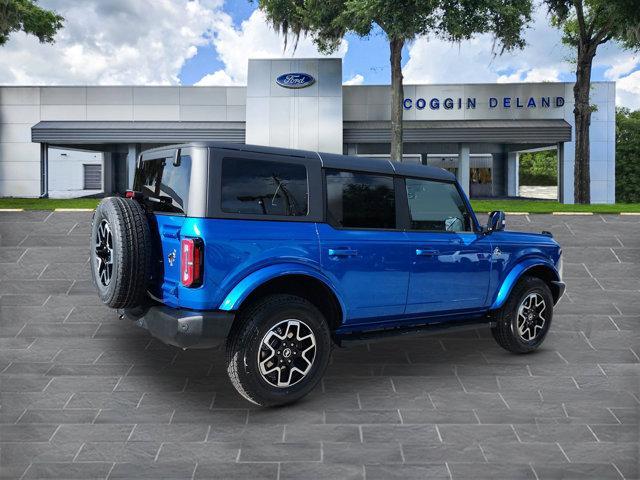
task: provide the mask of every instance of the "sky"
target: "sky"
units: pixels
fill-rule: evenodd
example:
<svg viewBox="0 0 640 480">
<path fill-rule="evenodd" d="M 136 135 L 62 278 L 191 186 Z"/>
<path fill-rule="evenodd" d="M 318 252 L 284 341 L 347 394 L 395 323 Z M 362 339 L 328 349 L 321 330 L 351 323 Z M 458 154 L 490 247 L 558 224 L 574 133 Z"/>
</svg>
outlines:
<svg viewBox="0 0 640 480">
<path fill-rule="evenodd" d="M 302 37 L 295 52 L 291 47 L 283 51 L 284 39 L 267 24 L 255 1 L 243 0 L 46 0 L 39 0 L 42 6 L 56 10 L 66 18 L 65 28 L 58 33 L 55 45 L 42 45 L 33 37 L 17 32 L 4 47 L 0 47 L 0 85 L 245 85 L 248 58 L 299 57 L 320 56 L 310 39 Z M 572 51 L 562 45 L 560 32 L 550 26 L 545 9 L 537 5 L 532 24 L 525 32 L 526 46 L 524 50 L 493 55 L 491 36 L 482 35 L 458 44 L 451 44 L 435 38 L 418 38 L 404 48 L 402 65 L 406 83 L 461 83 L 545 81 L 573 81 Z M 348 84 L 390 84 L 389 49 L 383 34 L 378 30 L 365 39 L 348 34 L 332 56 L 343 58 L 343 83 Z M 616 80 L 617 105 L 640 110 L 640 53 L 625 51 L 613 42 L 600 47 L 594 62 L 593 80 Z"/>
</svg>

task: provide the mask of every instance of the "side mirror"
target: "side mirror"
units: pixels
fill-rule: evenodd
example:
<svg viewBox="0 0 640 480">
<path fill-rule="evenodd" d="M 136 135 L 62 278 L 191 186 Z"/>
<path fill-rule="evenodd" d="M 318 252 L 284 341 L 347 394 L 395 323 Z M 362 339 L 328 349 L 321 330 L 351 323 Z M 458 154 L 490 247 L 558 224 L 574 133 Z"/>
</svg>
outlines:
<svg viewBox="0 0 640 480">
<path fill-rule="evenodd" d="M 494 231 L 501 231 L 505 229 L 505 213 L 502 211 L 494 211 L 489 214 L 486 230 L 487 233 L 490 233 Z"/>
</svg>

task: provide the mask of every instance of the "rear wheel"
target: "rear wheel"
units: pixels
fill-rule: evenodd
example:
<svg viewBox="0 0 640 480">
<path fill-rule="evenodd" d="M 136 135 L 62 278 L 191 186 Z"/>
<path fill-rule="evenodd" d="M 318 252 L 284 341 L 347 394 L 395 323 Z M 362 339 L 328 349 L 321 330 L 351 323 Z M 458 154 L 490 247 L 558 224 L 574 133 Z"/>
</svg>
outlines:
<svg viewBox="0 0 640 480">
<path fill-rule="evenodd" d="M 134 200 L 115 197 L 103 199 L 95 211 L 92 227 L 90 257 L 93 281 L 104 304 L 112 308 L 131 308 L 140 305 L 146 301 L 146 290 L 151 271 L 152 242 L 148 220 L 143 207 Z"/>
<path fill-rule="evenodd" d="M 493 337 L 500 346 L 513 353 L 528 353 L 538 348 L 544 340 L 551 324 L 553 313 L 553 297 L 547 284 L 542 280 L 536 277 L 523 277 L 516 285 L 502 308 L 497 314 L 496 325 L 492 330 Z"/>
<path fill-rule="evenodd" d="M 321 379 L 330 358 L 331 342 L 330 333 L 327 323 L 321 313 L 311 303 L 300 297 L 289 295 L 271 295 L 260 300 L 241 313 L 238 318 L 238 323 L 229 337 L 227 348 L 227 369 L 231 381 L 240 394 L 252 403 L 263 406 L 281 405 L 296 401 L 311 391 Z"/>
</svg>

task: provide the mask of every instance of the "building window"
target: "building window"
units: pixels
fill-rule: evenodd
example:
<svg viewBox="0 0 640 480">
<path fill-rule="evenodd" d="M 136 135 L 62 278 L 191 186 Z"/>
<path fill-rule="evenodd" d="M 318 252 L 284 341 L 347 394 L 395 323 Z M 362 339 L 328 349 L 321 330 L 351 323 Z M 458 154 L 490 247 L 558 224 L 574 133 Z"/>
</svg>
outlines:
<svg viewBox="0 0 640 480">
<path fill-rule="evenodd" d="M 415 230 L 453 232 L 471 231 L 471 217 L 464 201 L 454 184 L 429 180 L 406 178 L 406 186 L 410 213 L 411 229 Z"/>
<path fill-rule="evenodd" d="M 294 216 L 305 216 L 308 212 L 308 194 L 307 171 L 305 166 L 297 164 L 237 158 L 223 158 L 222 163 L 222 202 L 221 206 L 222 212 L 255 215 Z"/>
<path fill-rule="evenodd" d="M 332 170 L 327 170 L 326 175 L 327 201 L 327 213 L 329 222 L 340 227 L 349 228 L 392 229 L 396 228 L 394 183 L 392 177 L 360 173 Z"/>
<path fill-rule="evenodd" d="M 102 164 L 83 164 L 83 178 L 84 190 L 102 190 Z"/>
</svg>

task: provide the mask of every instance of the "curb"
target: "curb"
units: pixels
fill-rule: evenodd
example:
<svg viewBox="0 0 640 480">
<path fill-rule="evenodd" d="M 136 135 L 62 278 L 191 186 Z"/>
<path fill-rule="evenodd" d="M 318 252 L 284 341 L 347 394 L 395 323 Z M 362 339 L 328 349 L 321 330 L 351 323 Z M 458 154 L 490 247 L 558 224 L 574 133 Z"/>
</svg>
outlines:
<svg viewBox="0 0 640 480">
<path fill-rule="evenodd" d="M 513 212 L 505 211 L 504 213 L 507 215 L 528 215 L 531 213 L 527 212 Z"/>
<path fill-rule="evenodd" d="M 583 215 L 587 216 L 590 215 L 594 215 L 594 213 L 592 212 L 567 212 L 563 211 L 561 212 L 552 212 L 552 215 Z"/>
<path fill-rule="evenodd" d="M 0 212 L 21 212 L 25 210 L 21 208 L 0 208 Z"/>
<path fill-rule="evenodd" d="M 619 215 L 624 216 L 640 216 L 640 212 L 620 212 Z"/>
<path fill-rule="evenodd" d="M 56 212 L 93 212 L 94 210 L 95 209 L 85 208 L 57 208 L 53 210 Z"/>
</svg>

